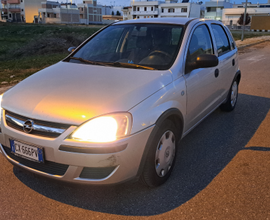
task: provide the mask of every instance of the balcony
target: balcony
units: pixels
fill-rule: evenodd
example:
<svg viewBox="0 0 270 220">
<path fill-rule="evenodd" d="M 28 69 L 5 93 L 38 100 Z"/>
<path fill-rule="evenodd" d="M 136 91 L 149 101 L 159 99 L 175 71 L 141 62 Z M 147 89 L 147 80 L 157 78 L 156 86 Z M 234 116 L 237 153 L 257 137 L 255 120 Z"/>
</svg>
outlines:
<svg viewBox="0 0 270 220">
<path fill-rule="evenodd" d="M 158 15 L 158 11 L 157 10 L 155 11 L 132 11 L 131 14 L 132 15 L 149 16 L 152 15 Z"/>
<path fill-rule="evenodd" d="M 0 11 L 2 11 L 3 14 L 7 14 L 7 9 L 5 8 L 1 8 L 3 9 L 0 9 Z"/>
<path fill-rule="evenodd" d="M 7 0 L 1 0 L 1 4 L 5 4 L 3 5 L 7 4 Z"/>
<path fill-rule="evenodd" d="M 159 14 L 161 15 L 159 16 L 164 17 L 188 17 L 189 13 L 188 15 L 188 12 L 164 12 Z"/>
<path fill-rule="evenodd" d="M 21 9 L 19 8 L 9 8 L 9 12 L 13 13 L 17 13 L 21 12 Z"/>
<path fill-rule="evenodd" d="M 7 3 L 10 4 L 20 4 L 20 0 L 7 0 Z"/>
</svg>

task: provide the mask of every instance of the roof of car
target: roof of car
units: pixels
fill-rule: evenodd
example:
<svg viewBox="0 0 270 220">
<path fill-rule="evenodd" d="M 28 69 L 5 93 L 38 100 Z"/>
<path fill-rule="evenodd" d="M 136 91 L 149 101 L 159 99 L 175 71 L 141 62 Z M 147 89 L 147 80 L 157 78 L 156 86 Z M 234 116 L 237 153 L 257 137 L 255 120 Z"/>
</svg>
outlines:
<svg viewBox="0 0 270 220">
<path fill-rule="evenodd" d="M 195 19 L 193 18 L 185 18 L 169 17 L 167 18 L 151 18 L 137 19 L 127 20 L 115 23 L 116 24 L 122 24 L 139 23 L 157 23 L 162 24 L 160 23 L 167 24 L 175 24 L 184 25 L 190 21 Z"/>
</svg>

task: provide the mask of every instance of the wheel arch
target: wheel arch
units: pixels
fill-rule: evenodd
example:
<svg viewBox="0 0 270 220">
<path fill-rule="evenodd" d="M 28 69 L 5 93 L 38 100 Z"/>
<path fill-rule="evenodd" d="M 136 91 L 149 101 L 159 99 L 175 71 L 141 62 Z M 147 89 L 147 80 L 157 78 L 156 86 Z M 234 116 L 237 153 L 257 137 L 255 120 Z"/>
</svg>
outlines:
<svg viewBox="0 0 270 220">
<path fill-rule="evenodd" d="M 238 85 L 239 85 L 241 78 L 241 72 L 242 71 L 238 70 L 235 75 L 234 80 L 236 80 Z"/>
<path fill-rule="evenodd" d="M 169 120 L 174 124 L 177 130 L 178 132 L 179 130 L 178 137 L 178 141 L 180 141 L 182 137 L 183 133 L 184 125 L 184 119 L 182 114 L 179 110 L 175 108 L 171 108 L 164 112 L 157 120 L 155 124 L 155 126 L 149 137 L 143 153 L 141 161 L 136 177 L 139 179 L 143 171 L 149 150 L 150 146 L 154 139 L 158 130 L 164 121 L 168 119 Z"/>
</svg>

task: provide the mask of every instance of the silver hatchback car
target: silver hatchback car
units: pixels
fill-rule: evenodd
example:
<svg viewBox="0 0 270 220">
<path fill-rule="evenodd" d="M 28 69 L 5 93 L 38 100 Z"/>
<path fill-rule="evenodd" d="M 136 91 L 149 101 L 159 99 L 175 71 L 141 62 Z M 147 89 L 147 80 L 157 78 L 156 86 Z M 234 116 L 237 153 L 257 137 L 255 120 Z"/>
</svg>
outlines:
<svg viewBox="0 0 270 220">
<path fill-rule="evenodd" d="M 238 95 L 238 87 L 241 75 L 238 66 L 238 57 L 236 45 L 230 32 L 221 22 L 211 20 L 180 18 L 158 18 L 154 19 L 143 19 L 118 22 L 104 28 L 93 35 L 72 52 L 67 58 L 47 68 L 36 73 L 9 90 L 1 96 L 0 147 L 2 154 L 13 164 L 35 173 L 51 178 L 71 182 L 93 184 L 111 184 L 140 179 L 149 186 L 158 186 L 167 180 L 174 167 L 178 142 L 209 114 L 219 107 L 226 111 L 232 111 L 235 107 Z"/>
</svg>

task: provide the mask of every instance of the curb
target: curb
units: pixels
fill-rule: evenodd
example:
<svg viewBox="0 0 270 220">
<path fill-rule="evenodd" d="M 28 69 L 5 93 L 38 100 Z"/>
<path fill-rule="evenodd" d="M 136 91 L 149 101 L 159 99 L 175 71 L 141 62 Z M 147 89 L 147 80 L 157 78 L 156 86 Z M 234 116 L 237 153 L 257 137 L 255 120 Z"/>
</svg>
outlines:
<svg viewBox="0 0 270 220">
<path fill-rule="evenodd" d="M 265 39 L 267 40 L 264 40 L 257 42 L 245 45 L 243 45 L 236 48 L 240 49 L 244 49 L 243 48 L 255 45 L 268 41 L 270 41 L 270 39 Z"/>
</svg>

